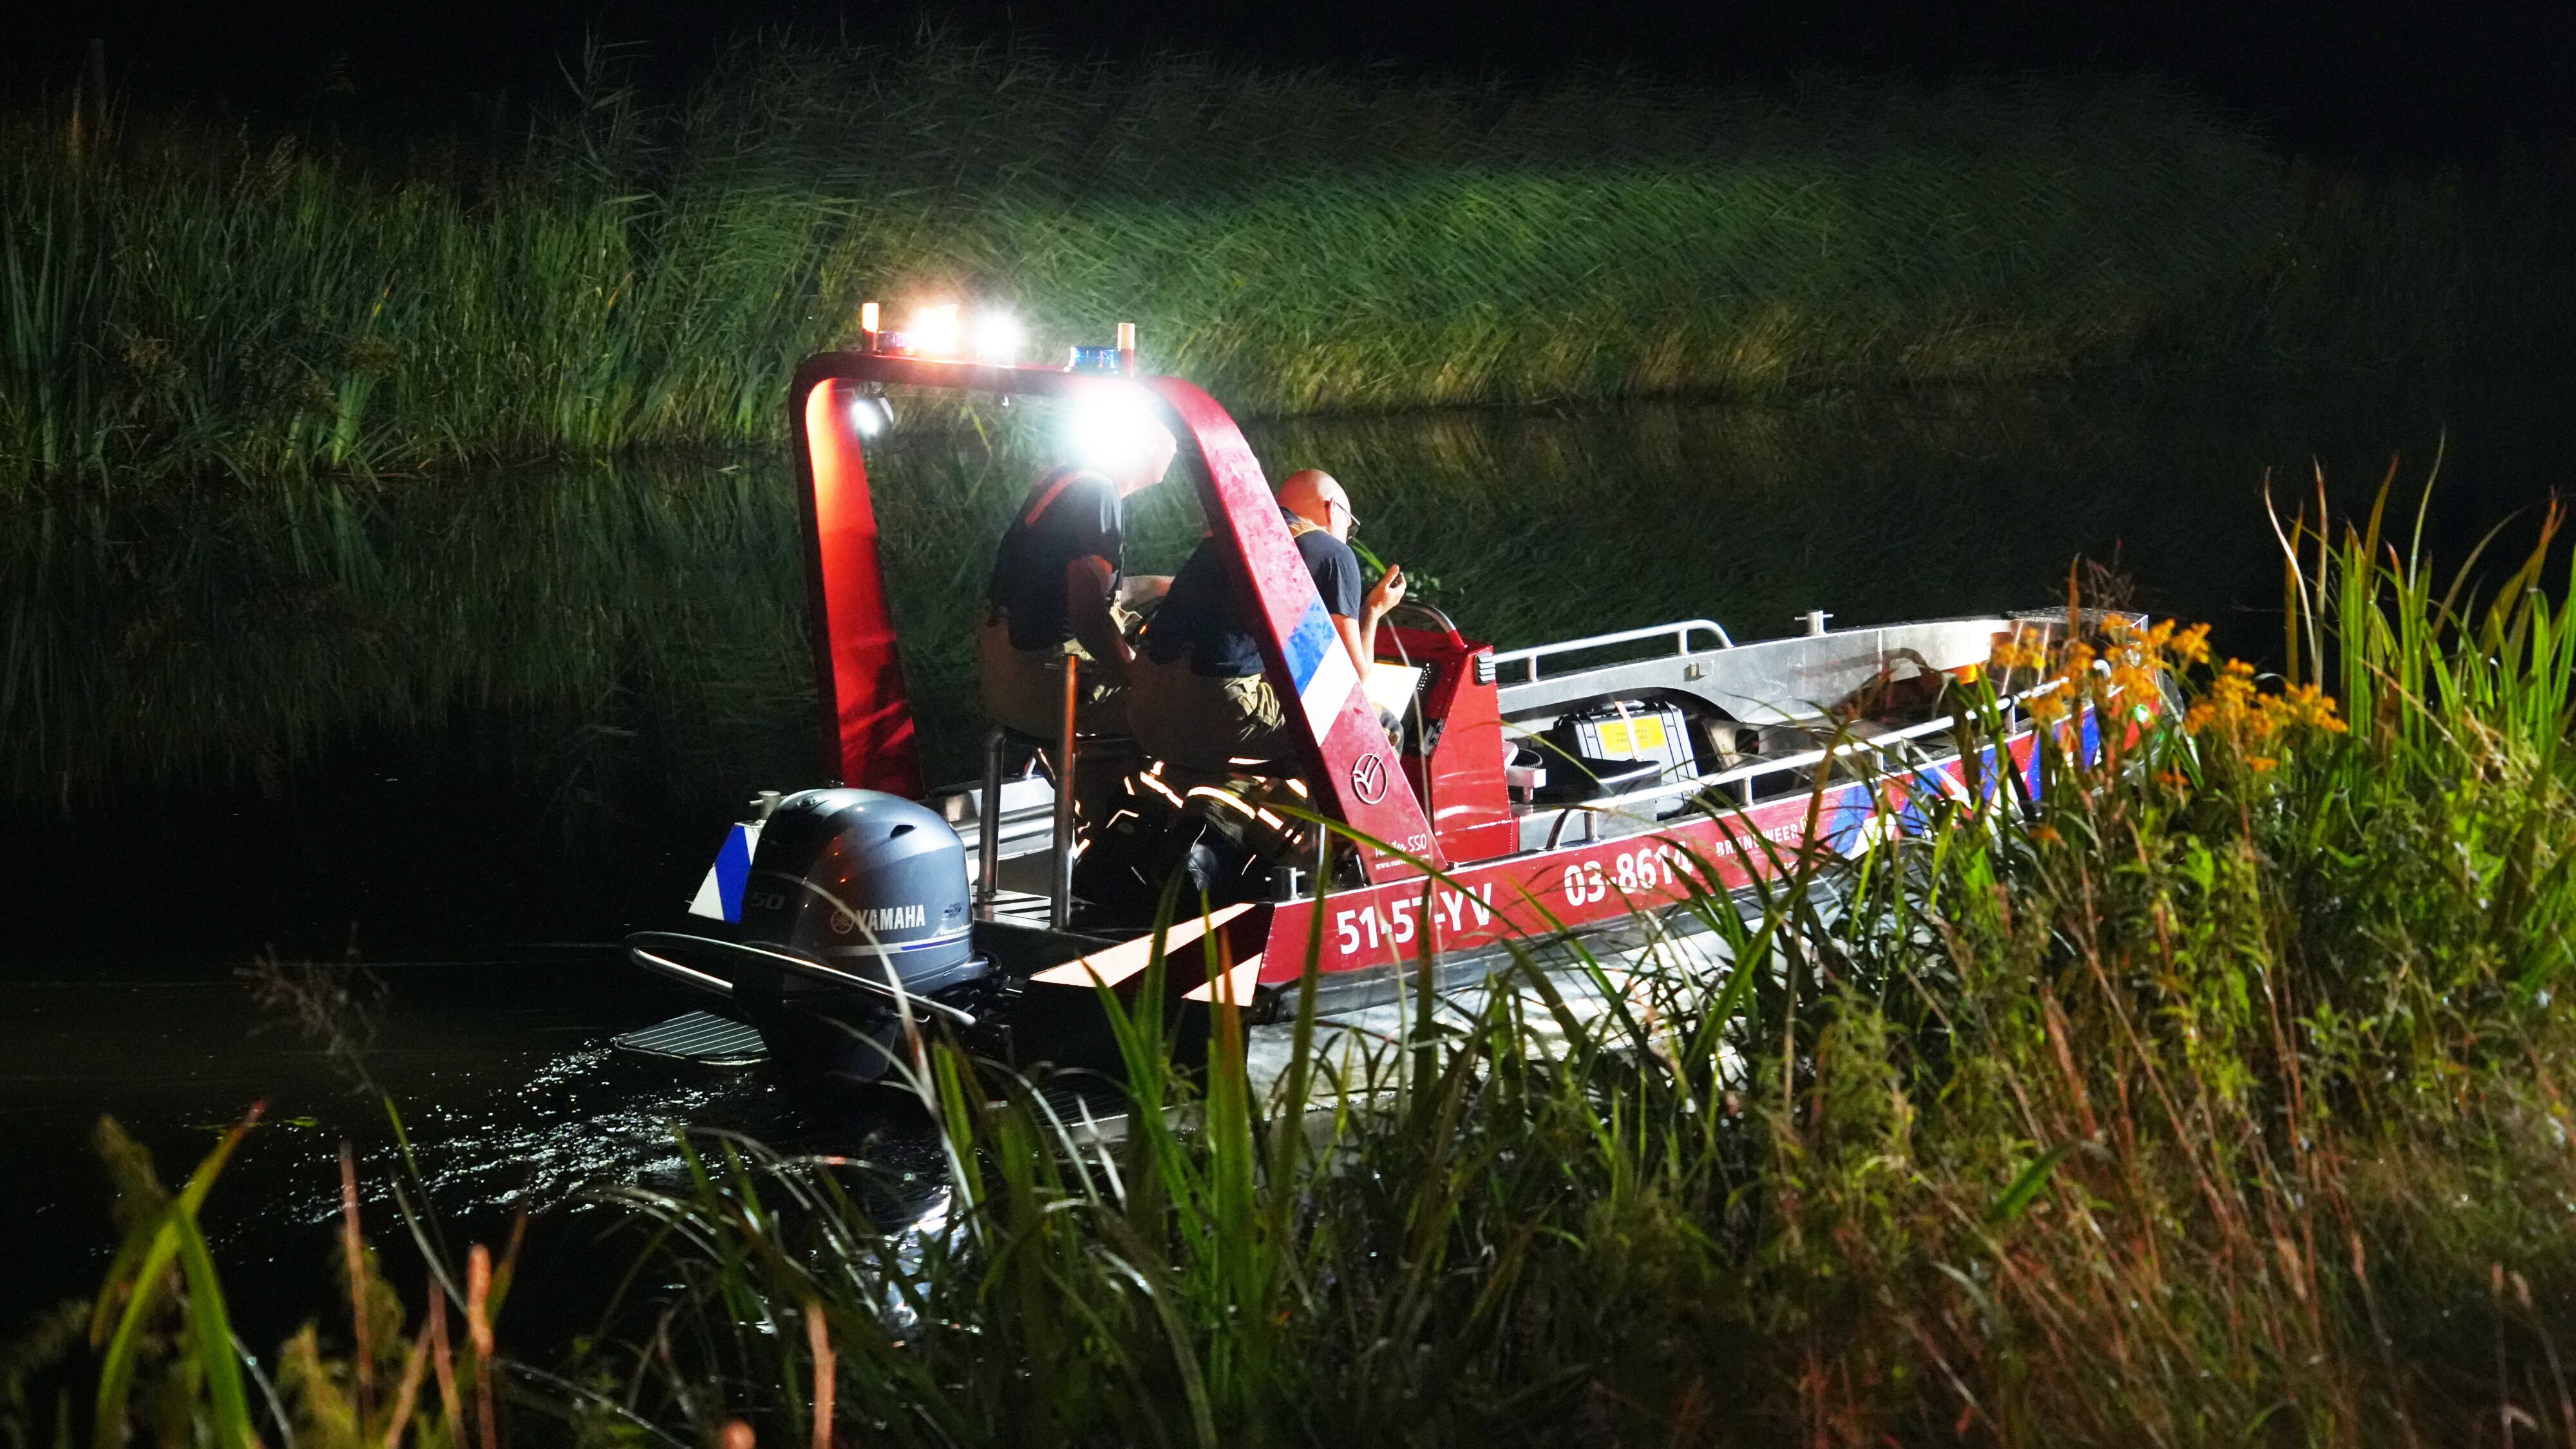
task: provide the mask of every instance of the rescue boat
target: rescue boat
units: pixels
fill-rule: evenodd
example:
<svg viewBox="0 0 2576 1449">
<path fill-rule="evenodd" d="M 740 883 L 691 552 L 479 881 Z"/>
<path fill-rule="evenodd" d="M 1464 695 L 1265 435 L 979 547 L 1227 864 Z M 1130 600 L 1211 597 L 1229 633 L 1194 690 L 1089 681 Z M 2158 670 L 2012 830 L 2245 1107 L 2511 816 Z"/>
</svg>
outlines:
<svg viewBox="0 0 2576 1449">
<path fill-rule="evenodd" d="M 942 1023 L 1022 1062 L 1097 1055 L 1100 987 L 1136 991 L 1160 947 L 1169 991 L 1274 1016 L 1311 967 L 1317 1009 L 1351 1018 L 1397 999 L 1428 970 L 1437 990 L 1471 989 L 1505 961 L 1512 944 L 1590 936 L 1608 943 L 1694 898 L 1751 891 L 1808 852 L 1853 855 L 2016 772 L 2038 792 L 2037 730 L 2007 692 L 2003 730 L 1962 753 L 1952 707 L 2005 637 L 2067 626 L 2065 609 L 1830 630 L 1821 611 L 1791 636 L 1739 643 L 1718 622 L 1697 618 L 1498 651 L 1432 608 L 1408 605 L 1378 631 L 1380 663 L 1365 686 L 1334 633 L 1252 451 L 1222 406 L 1186 379 L 1137 373 L 1126 328 L 1120 349 L 1079 349 L 1065 368 L 949 359 L 874 330 L 861 347 L 813 356 L 795 371 L 788 404 L 802 508 L 823 763 L 812 788 L 767 794 L 727 832 L 690 908 L 691 930 L 639 933 L 626 943 L 637 966 L 708 994 L 708 1008 L 620 1039 L 630 1049 L 706 1061 L 774 1060 L 804 1081 L 864 1085 L 905 1062 L 905 1022 Z M 1247 599 L 1268 678 L 1289 710 L 1303 768 L 1250 790 L 1190 781 L 1093 741 L 989 738 L 981 781 L 928 789 L 880 562 L 865 444 L 888 420 L 888 387 L 1141 407 L 1173 433 L 1211 530 Z M 1268 837 L 1192 874 L 1189 891 L 1157 892 L 1139 862 L 1177 859 L 1154 840 L 1232 815 L 1263 822 Z M 1115 792 L 1136 806 L 1077 816 L 1085 769 L 1116 771 Z"/>
</svg>

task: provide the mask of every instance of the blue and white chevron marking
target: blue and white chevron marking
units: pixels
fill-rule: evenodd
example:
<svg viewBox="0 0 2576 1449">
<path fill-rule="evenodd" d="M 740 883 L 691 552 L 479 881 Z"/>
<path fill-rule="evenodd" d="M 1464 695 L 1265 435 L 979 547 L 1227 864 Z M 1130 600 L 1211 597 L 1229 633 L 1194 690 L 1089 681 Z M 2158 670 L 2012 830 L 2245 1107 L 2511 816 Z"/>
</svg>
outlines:
<svg viewBox="0 0 2576 1449">
<path fill-rule="evenodd" d="M 1305 612 L 1283 643 L 1283 651 L 1302 708 L 1316 741 L 1323 741 L 1360 679 L 1319 595 L 1311 595 Z"/>
<path fill-rule="evenodd" d="M 733 825 L 687 910 L 690 915 L 730 922 L 739 922 L 744 889 L 764 822 L 756 821 Z"/>
</svg>

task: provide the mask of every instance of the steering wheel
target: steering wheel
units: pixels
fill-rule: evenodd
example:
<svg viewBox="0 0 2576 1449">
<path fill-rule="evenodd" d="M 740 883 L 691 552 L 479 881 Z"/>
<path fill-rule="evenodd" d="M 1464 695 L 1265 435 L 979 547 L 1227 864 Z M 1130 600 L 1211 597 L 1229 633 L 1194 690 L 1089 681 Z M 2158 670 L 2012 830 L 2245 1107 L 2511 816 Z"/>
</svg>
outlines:
<svg viewBox="0 0 2576 1449">
<path fill-rule="evenodd" d="M 1464 650 L 1466 642 L 1451 618 L 1443 611 L 1432 604 L 1406 599 L 1389 612 L 1390 619 L 1399 614 L 1416 614 L 1428 620 L 1437 631 L 1445 635 L 1449 642 Z"/>
</svg>

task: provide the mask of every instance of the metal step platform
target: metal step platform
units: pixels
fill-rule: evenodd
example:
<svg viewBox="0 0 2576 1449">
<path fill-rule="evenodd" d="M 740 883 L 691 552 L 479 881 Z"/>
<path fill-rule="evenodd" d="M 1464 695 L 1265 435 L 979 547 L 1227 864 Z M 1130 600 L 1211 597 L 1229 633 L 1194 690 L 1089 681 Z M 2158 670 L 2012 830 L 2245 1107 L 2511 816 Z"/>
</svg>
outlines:
<svg viewBox="0 0 2576 1449">
<path fill-rule="evenodd" d="M 620 1050 L 718 1068 L 748 1068 L 766 1060 L 766 1048 L 758 1031 L 743 1023 L 709 1012 L 691 1012 L 612 1038 L 611 1045 Z"/>
</svg>

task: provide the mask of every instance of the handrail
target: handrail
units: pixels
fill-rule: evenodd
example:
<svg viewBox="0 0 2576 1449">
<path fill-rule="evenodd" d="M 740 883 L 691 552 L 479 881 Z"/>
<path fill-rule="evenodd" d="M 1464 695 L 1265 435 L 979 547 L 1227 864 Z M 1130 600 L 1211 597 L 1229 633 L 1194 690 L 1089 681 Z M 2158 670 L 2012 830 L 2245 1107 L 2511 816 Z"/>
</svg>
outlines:
<svg viewBox="0 0 2576 1449">
<path fill-rule="evenodd" d="M 1611 816 L 1657 800 L 1701 793 L 1729 784 L 1744 784 L 1765 775 L 1804 768 L 1832 758 L 1877 752 L 1954 728 L 1958 718 L 1954 713 L 1875 737 L 1851 739 L 1836 745 L 1796 755 L 1757 760 L 1731 769 L 1654 786 L 1629 794 L 1573 803 L 1560 808 L 1563 816 L 1570 817 L 1578 811 Z M 2064 680 L 2050 680 L 2036 687 L 2000 697 L 1997 704 L 2009 707 L 2062 688 Z M 1561 817 L 1555 829 L 1562 830 L 1564 821 Z"/>
<path fill-rule="evenodd" d="M 977 1020 L 971 1013 L 902 988 L 899 979 L 890 984 L 847 972 L 795 954 L 751 944 L 677 933 L 648 931 L 632 933 L 624 941 L 631 958 L 672 975 L 672 967 L 691 976 L 708 976 L 658 954 L 655 949 L 701 948 L 759 959 L 807 977 L 872 994 L 901 1006 L 907 1003 L 916 1011 L 942 1017 L 962 1027 L 973 1027 Z"/>
<path fill-rule="evenodd" d="M 1734 648 L 1733 642 L 1723 627 L 1707 619 L 1691 619 L 1560 642 L 1495 653 L 1491 656 L 1497 668 L 1506 663 L 1522 663 L 1527 671 L 1522 683 L 1536 682 L 1539 678 L 1538 660 L 1542 657 L 1669 635 L 1675 639 L 1675 655 L 1689 654 L 1689 636 L 1693 630 L 1704 630 L 1716 636 L 1722 648 Z"/>
<path fill-rule="evenodd" d="M 1407 599 L 1390 611 L 1390 617 L 1397 612 L 1411 611 L 1429 617 L 1452 643 L 1464 647 L 1465 641 L 1453 620 L 1442 610 L 1431 604 Z"/>
</svg>

